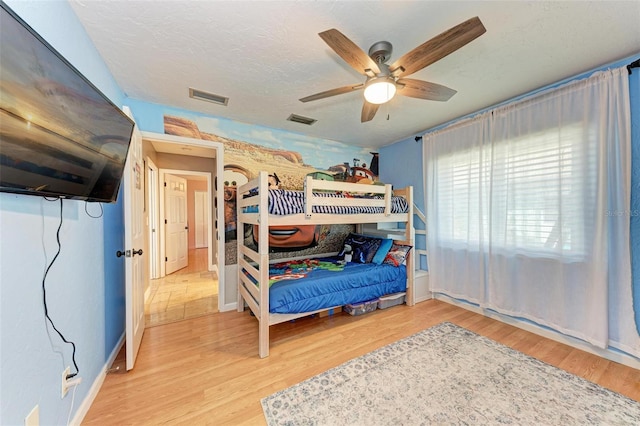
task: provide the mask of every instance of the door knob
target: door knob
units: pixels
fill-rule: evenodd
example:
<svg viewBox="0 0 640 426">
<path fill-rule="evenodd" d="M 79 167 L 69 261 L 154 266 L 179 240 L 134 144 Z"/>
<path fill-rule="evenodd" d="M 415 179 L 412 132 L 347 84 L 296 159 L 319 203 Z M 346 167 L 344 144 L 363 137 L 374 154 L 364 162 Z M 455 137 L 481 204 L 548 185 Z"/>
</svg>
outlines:
<svg viewBox="0 0 640 426">
<path fill-rule="evenodd" d="M 116 253 L 116 256 L 119 258 L 123 256 L 125 256 L 125 252 L 123 251 L 118 250 Z"/>
<path fill-rule="evenodd" d="M 137 255 L 141 255 L 143 254 L 143 250 L 141 249 L 135 250 L 134 248 L 133 252 L 133 256 Z"/>
</svg>

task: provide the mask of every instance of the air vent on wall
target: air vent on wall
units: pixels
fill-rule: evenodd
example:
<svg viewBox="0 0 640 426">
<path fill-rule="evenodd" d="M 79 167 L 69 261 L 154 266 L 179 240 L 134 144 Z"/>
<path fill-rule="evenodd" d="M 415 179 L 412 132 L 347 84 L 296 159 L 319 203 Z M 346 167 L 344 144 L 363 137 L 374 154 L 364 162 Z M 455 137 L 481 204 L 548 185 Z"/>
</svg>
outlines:
<svg viewBox="0 0 640 426">
<path fill-rule="evenodd" d="M 229 98 L 195 89 L 189 87 L 189 97 L 196 99 L 214 103 L 220 105 L 227 106 Z"/>
<path fill-rule="evenodd" d="M 311 125 L 318 121 L 315 119 L 310 118 L 294 114 L 292 114 L 286 119 L 289 121 L 295 122 L 307 125 Z"/>
</svg>

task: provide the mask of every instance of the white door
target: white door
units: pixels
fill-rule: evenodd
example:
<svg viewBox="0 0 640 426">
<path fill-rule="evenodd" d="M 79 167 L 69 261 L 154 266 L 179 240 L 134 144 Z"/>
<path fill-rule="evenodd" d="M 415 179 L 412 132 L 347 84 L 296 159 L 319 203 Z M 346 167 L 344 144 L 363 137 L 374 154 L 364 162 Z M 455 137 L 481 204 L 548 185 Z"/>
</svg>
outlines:
<svg viewBox="0 0 640 426">
<path fill-rule="evenodd" d="M 145 328 L 144 305 L 144 273 L 146 269 L 143 255 L 144 239 L 143 217 L 144 189 L 143 175 L 144 171 L 142 156 L 142 136 L 136 125 L 133 134 L 123 177 L 123 198 L 125 241 L 125 267 L 126 281 L 125 285 L 126 335 L 126 369 L 131 370 L 134 366 Z M 124 110 L 132 119 L 130 110 L 125 106 Z"/>
<path fill-rule="evenodd" d="M 186 179 L 173 175 L 165 174 L 165 207 L 166 241 L 165 249 L 166 261 L 166 274 L 170 274 L 188 265 L 188 234 L 187 211 L 187 183 Z"/>
<path fill-rule="evenodd" d="M 207 192 L 203 191 L 195 191 L 195 200 L 194 204 L 195 212 L 195 228 L 194 232 L 195 236 L 195 248 L 203 248 L 208 247 L 208 227 L 207 204 Z"/>
</svg>

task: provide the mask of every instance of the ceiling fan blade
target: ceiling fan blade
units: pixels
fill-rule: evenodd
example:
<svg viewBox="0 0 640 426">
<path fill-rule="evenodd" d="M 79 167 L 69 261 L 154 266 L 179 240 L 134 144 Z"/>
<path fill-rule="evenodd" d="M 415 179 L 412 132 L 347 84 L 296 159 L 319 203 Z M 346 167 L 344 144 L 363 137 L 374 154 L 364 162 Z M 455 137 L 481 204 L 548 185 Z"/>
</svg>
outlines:
<svg viewBox="0 0 640 426">
<path fill-rule="evenodd" d="M 333 96 L 351 92 L 352 91 L 358 90 L 364 87 L 364 84 L 357 84 L 355 85 L 351 85 L 329 90 L 311 95 L 300 99 L 298 99 L 302 102 L 307 102 L 321 99 Z"/>
<path fill-rule="evenodd" d="M 442 85 L 425 81 L 414 79 L 400 79 L 397 81 L 398 89 L 398 94 L 405 96 L 422 99 L 438 101 L 448 101 L 457 91 Z"/>
<path fill-rule="evenodd" d="M 369 70 L 376 74 L 380 73 L 380 69 L 374 60 L 370 57 L 359 47 L 343 34 L 339 31 L 335 29 L 330 29 L 320 33 L 319 36 L 346 62 L 357 71 L 362 74 L 367 75 L 366 71 Z"/>
<path fill-rule="evenodd" d="M 450 29 L 427 41 L 404 55 L 393 63 L 390 67 L 392 74 L 397 77 L 414 73 L 431 64 L 441 59 L 472 41 L 487 31 L 478 17 L 474 17 Z"/>
<path fill-rule="evenodd" d="M 380 105 L 378 104 L 374 104 L 370 103 L 365 100 L 363 106 L 361 116 L 361 122 L 365 122 L 369 121 L 373 119 Z"/>
</svg>

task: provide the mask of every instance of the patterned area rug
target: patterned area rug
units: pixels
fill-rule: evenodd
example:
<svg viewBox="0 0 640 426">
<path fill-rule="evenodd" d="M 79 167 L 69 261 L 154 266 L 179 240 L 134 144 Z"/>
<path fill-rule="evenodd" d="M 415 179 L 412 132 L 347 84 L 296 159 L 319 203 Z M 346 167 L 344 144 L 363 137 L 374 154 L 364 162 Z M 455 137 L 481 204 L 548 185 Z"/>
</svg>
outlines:
<svg viewBox="0 0 640 426">
<path fill-rule="evenodd" d="M 262 404 L 268 425 L 426 425 L 439 424 L 580 425 L 640 425 L 640 403 L 450 323 L 442 323 L 353 360 L 263 399 Z"/>
</svg>

